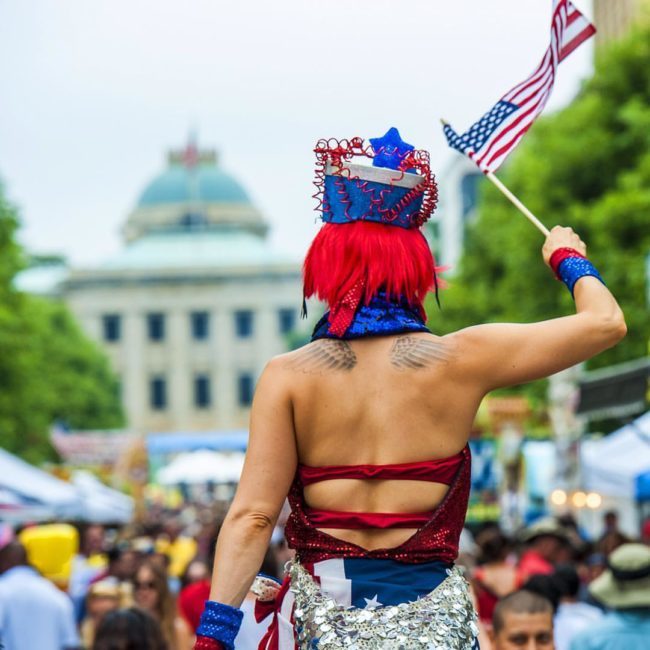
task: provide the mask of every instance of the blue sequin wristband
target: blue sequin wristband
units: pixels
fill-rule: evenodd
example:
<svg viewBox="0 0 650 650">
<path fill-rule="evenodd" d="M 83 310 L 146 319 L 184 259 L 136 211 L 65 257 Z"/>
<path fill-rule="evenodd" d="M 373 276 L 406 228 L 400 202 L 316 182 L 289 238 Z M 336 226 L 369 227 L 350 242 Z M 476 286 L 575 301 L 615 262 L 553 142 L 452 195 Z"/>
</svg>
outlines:
<svg viewBox="0 0 650 650">
<path fill-rule="evenodd" d="M 223 644 L 229 650 L 233 650 L 234 646 L 234 641 L 240 629 L 243 617 L 243 612 L 239 609 L 220 603 L 208 600 L 205 604 L 205 607 L 200 620 L 200 624 L 196 631 L 197 635 L 208 637 Z"/>
<path fill-rule="evenodd" d="M 581 257 L 566 257 L 560 264 L 557 270 L 558 276 L 565 284 L 573 296 L 575 283 L 582 277 L 591 276 L 596 278 L 605 285 L 604 281 L 595 267 L 589 260 Z"/>
</svg>

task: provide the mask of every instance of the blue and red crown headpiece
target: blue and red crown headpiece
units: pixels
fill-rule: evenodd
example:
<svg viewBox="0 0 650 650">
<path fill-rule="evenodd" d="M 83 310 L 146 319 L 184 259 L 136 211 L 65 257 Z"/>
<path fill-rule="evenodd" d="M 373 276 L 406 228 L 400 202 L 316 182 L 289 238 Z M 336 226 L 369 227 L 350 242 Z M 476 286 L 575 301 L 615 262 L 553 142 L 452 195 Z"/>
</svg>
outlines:
<svg viewBox="0 0 650 650">
<path fill-rule="evenodd" d="M 407 228 L 418 228 L 429 219 L 438 202 L 437 186 L 431 172 L 428 152 L 416 149 L 402 140 L 397 129 L 392 127 L 383 137 L 370 139 L 367 143 L 360 137 L 345 140 L 323 139 L 318 142 L 315 149 L 317 163 L 315 184 L 318 190 L 315 196 L 324 222 L 342 224 L 358 221 L 368 221 Z M 369 158 L 374 162 L 372 167 L 352 162 L 356 158 Z"/>
</svg>

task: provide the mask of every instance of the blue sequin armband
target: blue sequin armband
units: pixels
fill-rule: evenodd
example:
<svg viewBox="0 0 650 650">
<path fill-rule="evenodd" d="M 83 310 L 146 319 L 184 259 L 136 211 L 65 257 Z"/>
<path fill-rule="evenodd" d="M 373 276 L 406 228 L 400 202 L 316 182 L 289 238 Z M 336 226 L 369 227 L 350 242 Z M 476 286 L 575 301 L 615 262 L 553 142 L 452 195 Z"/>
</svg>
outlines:
<svg viewBox="0 0 650 650">
<path fill-rule="evenodd" d="M 558 276 L 565 284 L 573 296 L 575 283 L 582 277 L 587 276 L 591 276 L 596 278 L 604 284 L 606 284 L 595 267 L 589 260 L 581 257 L 566 257 L 560 264 L 557 270 Z"/>
<path fill-rule="evenodd" d="M 233 650 L 234 646 L 234 641 L 240 629 L 243 617 L 243 612 L 239 609 L 220 603 L 208 600 L 205 604 L 205 607 L 200 620 L 200 624 L 196 631 L 197 635 L 208 637 L 220 642 L 229 650 Z"/>
</svg>

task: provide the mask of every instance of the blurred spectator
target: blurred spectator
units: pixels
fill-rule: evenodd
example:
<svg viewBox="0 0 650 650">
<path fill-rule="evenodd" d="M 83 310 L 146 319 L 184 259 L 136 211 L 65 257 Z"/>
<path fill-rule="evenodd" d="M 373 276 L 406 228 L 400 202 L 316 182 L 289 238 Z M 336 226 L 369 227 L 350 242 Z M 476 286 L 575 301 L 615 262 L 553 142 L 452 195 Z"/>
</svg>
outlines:
<svg viewBox="0 0 650 650">
<path fill-rule="evenodd" d="M 520 583 L 524 583 L 531 577 L 535 575 L 551 575 L 555 569 L 555 565 L 569 545 L 568 537 L 565 529 L 554 518 L 546 518 L 537 521 L 522 532 L 521 539 L 526 545 L 526 550 L 522 553 L 518 566 L 518 574 Z"/>
<path fill-rule="evenodd" d="M 131 583 L 136 570 L 138 562 L 136 553 L 126 543 L 122 543 L 112 547 L 106 553 L 108 564 L 105 570 L 93 578 L 91 584 L 104 580 L 107 578 L 113 578 L 120 583 Z"/>
<path fill-rule="evenodd" d="M 275 577 L 280 578 L 283 574 L 285 565 L 294 558 L 295 551 L 289 548 L 284 533 L 284 528 L 277 525 L 272 534 L 270 545 L 272 556 L 267 552 L 264 562 L 267 567 L 265 571 L 266 574 Z"/>
<path fill-rule="evenodd" d="M 183 527 L 179 519 L 175 518 L 171 518 L 165 522 L 163 535 L 159 536 L 156 540 L 155 548 L 157 553 L 163 553 L 169 558 L 168 575 L 173 578 L 180 579 L 190 561 L 196 556 L 198 547 L 197 543 L 193 538 L 183 534 Z"/>
<path fill-rule="evenodd" d="M 647 650 L 650 646 L 650 548 L 642 544 L 624 544 L 615 550 L 609 558 L 609 568 L 590 585 L 590 591 L 593 596 L 611 610 L 602 619 L 574 637 L 570 645 L 570 650 Z"/>
<path fill-rule="evenodd" d="M 178 605 L 179 611 L 194 634 L 199 625 L 201 613 L 203 612 L 205 601 L 209 599 L 211 584 L 209 577 L 188 585 L 179 593 Z M 256 598 L 253 593 L 249 592 L 241 606 L 244 615 L 242 625 L 235 641 L 235 650 L 250 650 L 257 647 L 268 627 L 268 621 L 257 622 L 254 613 Z M 263 576 L 270 576 L 274 578 L 275 562 L 274 549 L 270 546 L 265 555 L 260 571 Z"/>
<path fill-rule="evenodd" d="M 586 570 L 587 582 L 590 583 L 601 575 L 607 569 L 607 559 L 602 553 L 593 553 L 587 558 L 586 565 Z"/>
<path fill-rule="evenodd" d="M 197 560 L 195 559 L 189 563 L 182 577 L 181 582 L 182 588 L 194 583 L 209 580 L 209 569 L 206 563 L 201 560 Z"/>
<path fill-rule="evenodd" d="M 123 601 L 123 595 L 118 581 L 113 578 L 105 578 L 105 579 L 94 583 L 90 586 L 86 601 L 86 616 L 83 621 L 81 627 L 81 636 L 84 648 L 88 648 L 92 647 L 96 631 L 105 614 L 126 605 Z"/>
<path fill-rule="evenodd" d="M 490 635 L 492 643 L 492 650 L 554 650 L 553 629 L 553 611 L 551 603 L 541 595 L 525 590 L 519 590 L 507 596 L 498 603 L 494 610 L 493 625 Z"/>
<path fill-rule="evenodd" d="M 473 571 L 473 585 L 476 596 L 479 616 L 482 621 L 491 622 L 496 604 L 499 599 L 514 591 L 520 586 L 516 567 L 508 559 L 511 548 L 509 540 L 502 534 L 498 528 L 488 528 L 477 535 L 476 542 L 479 548 L 478 566 Z"/>
<path fill-rule="evenodd" d="M 27 555 L 23 546 L 15 540 L 9 542 L 5 537 L 5 545 L 0 551 L 0 646 L 6 650 L 71 650 L 79 647 L 79 640 L 75 624 L 73 609 L 70 599 L 49 581 L 38 574 L 27 562 Z"/>
<path fill-rule="evenodd" d="M 91 525 L 82 530 L 81 541 L 81 551 L 74 559 L 68 588 L 68 592 L 73 600 L 76 620 L 79 624 L 85 615 L 85 599 L 90 585 L 93 580 L 104 573 L 108 563 L 105 553 L 105 531 L 102 525 Z"/>
<path fill-rule="evenodd" d="M 106 614 L 99 625 L 92 650 L 169 650 L 170 646 L 165 642 L 159 623 L 149 614 L 142 610 L 135 608 L 113 610 Z"/>
<path fill-rule="evenodd" d="M 521 589 L 540 595 L 551 604 L 554 616 L 557 611 L 560 601 L 560 593 L 554 578 L 554 574 L 550 575 L 545 575 L 537 574 L 528 579 Z"/>
<path fill-rule="evenodd" d="M 88 525 L 83 532 L 81 550 L 82 554 L 87 558 L 91 559 L 104 554 L 105 550 L 105 530 L 103 526 L 96 524 Z"/>
<path fill-rule="evenodd" d="M 571 640 L 580 632 L 589 628 L 600 620 L 602 616 L 602 611 L 591 605 L 578 601 L 578 596 L 580 589 L 580 580 L 577 572 L 573 566 L 567 565 L 560 565 L 552 577 L 561 597 L 554 621 L 556 650 L 569 650 Z"/>
<path fill-rule="evenodd" d="M 650 545 L 650 517 L 647 517 L 644 521 L 641 527 L 641 542 L 647 545 Z"/>
<path fill-rule="evenodd" d="M 603 517 L 604 532 L 597 542 L 596 547 L 597 551 L 607 556 L 621 545 L 630 541 L 619 529 L 618 514 L 614 511 L 607 511 Z"/>
<path fill-rule="evenodd" d="M 136 572 L 134 579 L 134 598 L 136 605 L 148 612 L 157 620 L 161 627 L 166 642 L 171 650 L 186 650 L 192 647 L 193 635 L 184 619 L 177 614 L 173 597 L 168 586 L 167 575 L 159 564 L 146 559 L 141 565 Z"/>
<path fill-rule="evenodd" d="M 190 584 L 181 590 L 178 599 L 178 606 L 179 612 L 184 618 L 194 634 L 199 625 L 201 613 L 203 612 L 205 602 L 209 597 L 211 587 L 210 580 L 206 579 Z"/>
</svg>

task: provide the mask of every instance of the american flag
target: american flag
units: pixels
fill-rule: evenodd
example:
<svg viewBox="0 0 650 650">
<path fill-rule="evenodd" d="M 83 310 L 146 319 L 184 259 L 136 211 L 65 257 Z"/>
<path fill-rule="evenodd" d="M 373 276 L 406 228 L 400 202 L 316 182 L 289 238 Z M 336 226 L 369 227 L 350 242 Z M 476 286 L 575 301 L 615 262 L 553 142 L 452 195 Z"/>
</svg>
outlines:
<svg viewBox="0 0 650 650">
<path fill-rule="evenodd" d="M 551 42 L 539 65 L 531 75 L 504 95 L 493 108 L 463 134 L 459 136 L 448 124 L 444 124 L 444 132 L 450 146 L 469 156 L 485 174 L 496 171 L 508 155 L 513 150 L 544 108 L 553 88 L 557 66 L 581 44 L 595 33 L 595 28 L 569 0 L 553 0 L 553 10 L 551 30 Z"/>
</svg>

